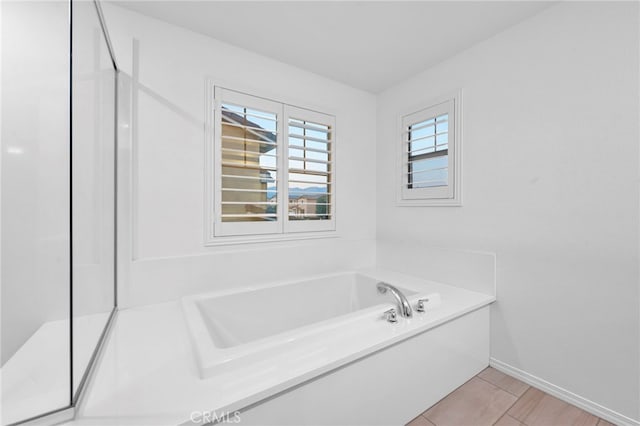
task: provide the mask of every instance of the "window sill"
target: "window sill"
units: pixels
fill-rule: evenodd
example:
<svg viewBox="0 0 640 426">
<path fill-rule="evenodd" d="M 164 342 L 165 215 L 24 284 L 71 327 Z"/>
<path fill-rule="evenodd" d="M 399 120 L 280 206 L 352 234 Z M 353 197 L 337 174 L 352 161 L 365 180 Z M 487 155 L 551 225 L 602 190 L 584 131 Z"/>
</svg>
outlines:
<svg viewBox="0 0 640 426">
<path fill-rule="evenodd" d="M 333 230 L 329 231 L 305 232 L 298 233 L 242 236 L 226 236 L 208 237 L 204 242 L 205 247 L 214 247 L 231 245 L 254 244 L 280 242 L 284 242 L 308 240 L 318 239 L 339 238 L 340 236 L 337 231 Z"/>
<path fill-rule="evenodd" d="M 435 207 L 462 207 L 462 201 L 458 199 L 417 199 L 415 200 L 398 200 L 396 204 L 399 207 L 428 207 L 426 206 Z"/>
</svg>

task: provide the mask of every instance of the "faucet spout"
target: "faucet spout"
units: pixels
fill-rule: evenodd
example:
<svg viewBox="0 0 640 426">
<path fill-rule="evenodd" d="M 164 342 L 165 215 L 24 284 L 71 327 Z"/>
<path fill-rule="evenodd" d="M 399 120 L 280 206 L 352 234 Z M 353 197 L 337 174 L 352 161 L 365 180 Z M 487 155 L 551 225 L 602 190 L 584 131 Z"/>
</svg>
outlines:
<svg viewBox="0 0 640 426">
<path fill-rule="evenodd" d="M 396 300 L 398 304 L 398 309 L 401 316 L 408 318 L 412 317 L 412 309 L 407 299 L 403 293 L 397 288 L 390 284 L 383 282 L 378 282 L 376 286 L 379 293 L 384 294 L 388 291 L 391 293 Z"/>
</svg>

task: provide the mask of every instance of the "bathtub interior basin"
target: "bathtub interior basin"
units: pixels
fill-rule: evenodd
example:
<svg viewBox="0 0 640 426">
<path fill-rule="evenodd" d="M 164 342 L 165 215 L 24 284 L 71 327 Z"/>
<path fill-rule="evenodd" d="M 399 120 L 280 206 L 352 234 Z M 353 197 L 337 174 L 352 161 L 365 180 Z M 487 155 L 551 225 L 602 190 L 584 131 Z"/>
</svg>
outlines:
<svg viewBox="0 0 640 426">
<path fill-rule="evenodd" d="M 411 328 L 423 327 L 433 315 L 415 314 L 413 320 L 399 317 L 396 323 L 387 322 L 383 313 L 390 308 L 397 308 L 397 302 L 389 292 L 382 294 L 377 291 L 377 282 L 384 281 L 396 287 L 405 295 L 412 307 L 416 306 L 419 299 L 429 298 L 427 309 L 433 313 L 441 311 L 442 299 L 433 286 L 421 286 L 404 278 L 383 279 L 379 276 L 355 272 L 345 272 L 296 281 L 256 286 L 184 297 L 182 301 L 183 311 L 202 379 L 253 366 L 257 363 L 276 364 L 276 359 L 281 357 L 290 369 L 297 365 L 300 370 L 323 360 L 340 358 L 346 359 L 357 353 L 376 347 L 382 347 L 399 338 Z M 347 348 L 353 349 L 346 354 Z"/>
<path fill-rule="evenodd" d="M 377 305 L 394 303 L 391 293 L 380 294 L 375 286 L 378 280 L 361 274 L 349 273 L 275 286 L 271 286 L 220 296 L 203 297 L 195 300 L 195 305 L 215 346 L 222 349 L 249 343 L 285 332 L 363 310 Z M 397 287 L 408 297 L 413 295 L 417 292 L 401 287 Z"/>
</svg>

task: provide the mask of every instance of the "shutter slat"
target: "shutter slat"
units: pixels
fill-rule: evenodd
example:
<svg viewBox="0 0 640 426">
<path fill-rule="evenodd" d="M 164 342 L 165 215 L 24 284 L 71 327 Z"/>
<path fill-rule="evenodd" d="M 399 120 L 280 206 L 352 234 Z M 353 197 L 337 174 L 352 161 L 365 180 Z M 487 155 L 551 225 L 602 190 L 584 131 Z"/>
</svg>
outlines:
<svg viewBox="0 0 640 426">
<path fill-rule="evenodd" d="M 319 203 L 317 202 L 313 205 L 331 205 L 331 203 L 330 202 L 324 203 Z M 292 200 L 291 204 L 295 204 L 296 200 Z"/>
<path fill-rule="evenodd" d="M 425 173 L 442 170 L 447 170 L 449 166 L 445 166 L 443 167 L 431 168 L 423 170 L 414 171 L 410 171 L 406 174 L 410 175 L 414 174 Z"/>
<path fill-rule="evenodd" d="M 306 198 L 318 196 L 325 196 L 329 197 L 333 194 L 330 192 L 323 193 L 319 192 L 315 192 L 311 193 L 295 193 L 294 196 L 296 198 L 289 198 L 289 202 L 291 203 L 295 203 L 295 200 L 301 198 Z M 331 205 L 331 203 L 330 199 L 327 203 L 327 204 Z"/>
<path fill-rule="evenodd" d="M 291 156 L 287 159 L 297 161 L 310 162 L 322 164 L 331 164 L 334 162 L 330 161 L 327 161 L 315 159 L 301 157 Z"/>
<path fill-rule="evenodd" d="M 271 142 L 267 142 L 263 140 L 258 140 L 241 137 L 226 135 L 222 135 L 222 139 L 229 140 L 234 140 L 242 142 L 250 143 L 254 143 L 268 146 L 272 146 L 276 147 L 278 145 L 275 143 Z"/>
<path fill-rule="evenodd" d="M 309 123 L 302 120 L 290 119 L 289 122 L 289 126 L 303 129 L 327 133 L 331 132 L 331 126 L 314 125 Z"/>
<path fill-rule="evenodd" d="M 268 202 L 263 202 L 243 201 L 232 201 L 234 202 L 228 201 L 222 201 L 221 204 L 226 205 L 270 205 L 273 203 L 266 201 Z"/>
<path fill-rule="evenodd" d="M 267 193 L 271 192 L 276 193 L 276 191 L 274 190 L 266 190 L 252 189 L 242 188 L 226 187 L 222 187 L 221 190 L 224 191 L 242 192 L 257 193 Z"/>
<path fill-rule="evenodd" d="M 412 125 L 408 126 L 408 130 L 405 133 L 413 131 L 421 130 L 421 129 L 439 124 L 447 123 L 449 118 L 445 118 L 445 119 L 434 121 L 430 121 L 434 119 L 421 121 L 420 123 L 426 123 L 418 126 Z"/>
<path fill-rule="evenodd" d="M 420 141 L 438 136 L 444 135 L 448 134 L 448 131 L 443 132 L 433 133 L 426 136 L 424 136 L 417 138 L 411 139 L 405 138 L 405 143 L 419 142 Z M 403 133 L 407 136 L 411 134 L 411 131 L 406 131 Z"/>
<path fill-rule="evenodd" d="M 278 181 L 274 178 L 259 177 L 253 176 L 234 175 L 232 174 L 222 174 L 221 176 L 222 178 L 237 179 L 254 180 L 258 180 L 262 181 L 266 179 L 269 179 L 269 183 L 274 183 L 274 184 Z"/>
<path fill-rule="evenodd" d="M 325 154 L 329 154 L 332 152 L 329 150 L 325 150 L 314 148 L 302 146 L 294 145 L 289 145 L 290 150 L 291 149 L 297 149 L 297 150 L 313 152 Z"/>
<path fill-rule="evenodd" d="M 239 163 L 222 162 L 221 165 L 224 167 L 230 167 L 242 169 L 256 170 L 263 171 L 261 170 L 268 171 L 277 171 L 277 168 L 275 167 L 262 166 L 258 165 L 255 166 L 247 164 Z"/>
<path fill-rule="evenodd" d="M 441 179 L 433 179 L 429 180 L 417 181 L 412 181 L 410 185 L 415 186 L 427 183 L 441 183 L 444 181 Z M 446 183 L 442 185 L 433 185 L 436 186 L 445 186 L 446 184 Z"/>
<path fill-rule="evenodd" d="M 320 143 L 329 144 L 330 144 L 330 139 L 323 139 L 310 136 L 306 135 L 291 134 L 287 135 L 291 138 L 293 138 L 301 140 L 306 140 Z"/>
<path fill-rule="evenodd" d="M 330 183 L 326 182 L 307 181 L 303 180 L 289 179 L 290 184 L 291 183 L 295 183 L 310 184 L 318 186 L 319 185 L 321 186 L 326 185 L 330 185 Z"/>
<path fill-rule="evenodd" d="M 277 158 L 279 156 L 277 154 L 263 153 L 251 151 L 234 149 L 230 148 L 226 148 L 222 147 L 221 149 L 222 151 L 240 153 L 240 154 L 249 156 L 258 157 L 264 156 L 273 157 Z"/>
<path fill-rule="evenodd" d="M 264 120 L 267 120 L 275 122 L 277 121 L 277 117 L 273 113 L 264 112 L 251 108 L 246 108 L 246 107 L 225 102 L 221 106 L 223 111 L 224 111 L 241 116 L 248 116 L 253 117 Z M 228 107 L 231 106 L 242 109 L 242 111 L 237 111 Z"/>
<path fill-rule="evenodd" d="M 289 168 L 289 172 L 291 173 L 302 174 L 314 175 L 319 176 L 328 176 L 332 175 L 332 172 L 327 172 L 315 171 L 307 169 Z"/>
<path fill-rule="evenodd" d="M 437 152 L 448 150 L 446 148 L 442 148 L 443 147 L 447 147 L 448 143 L 436 145 L 435 146 L 435 151 L 433 151 L 434 147 L 434 146 L 430 146 L 426 148 L 421 149 L 412 151 L 404 151 L 411 156 L 413 156 L 422 155 L 419 153 L 429 153 L 426 151 L 433 150 L 429 152 Z M 441 148 L 441 149 L 438 150 L 438 148 Z M 421 152 L 424 151 L 426 152 Z"/>
<path fill-rule="evenodd" d="M 274 135 L 274 137 L 278 133 L 277 131 L 273 131 L 259 127 L 255 127 L 251 126 L 243 125 L 239 123 L 231 121 L 223 121 L 222 124 L 224 126 L 230 126 L 243 129 L 250 130 L 256 132 L 261 132 Z"/>
<path fill-rule="evenodd" d="M 404 162 L 407 164 L 417 163 L 423 161 L 427 160 L 431 158 L 443 157 L 448 154 L 444 151 L 437 151 L 433 152 L 429 152 L 425 154 L 420 155 L 433 154 L 432 156 L 420 158 L 416 158 L 412 160 L 406 161 Z M 415 157 L 419 157 L 417 154 Z"/>
<path fill-rule="evenodd" d="M 258 217 L 270 217 L 277 218 L 277 214 L 267 214 L 247 213 L 244 213 L 240 214 L 221 214 L 222 219 L 223 218 L 227 217 L 228 218 L 234 217 L 235 218 Z"/>
</svg>

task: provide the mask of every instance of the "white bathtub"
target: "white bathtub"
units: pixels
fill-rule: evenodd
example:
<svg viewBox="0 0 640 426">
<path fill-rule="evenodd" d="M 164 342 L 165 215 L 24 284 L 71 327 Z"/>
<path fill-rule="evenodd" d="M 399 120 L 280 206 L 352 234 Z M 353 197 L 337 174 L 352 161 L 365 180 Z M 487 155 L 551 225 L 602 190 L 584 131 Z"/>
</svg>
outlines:
<svg viewBox="0 0 640 426">
<path fill-rule="evenodd" d="M 393 325 L 383 320 L 382 313 L 388 309 L 397 307 L 390 293 L 383 295 L 377 292 L 376 285 L 380 280 L 370 276 L 356 273 L 345 273 L 297 282 L 265 286 L 225 293 L 215 293 L 183 298 L 183 306 L 195 346 L 202 379 L 232 367 L 286 351 L 295 363 L 295 356 L 308 357 L 310 353 L 322 352 L 327 345 L 337 344 L 340 340 L 365 327 L 388 327 Z M 414 306 L 419 298 L 428 298 L 426 305 L 428 312 L 440 306 L 440 295 L 436 293 L 425 294 L 399 285 L 398 287 Z"/>
<path fill-rule="evenodd" d="M 327 380 L 326 373 L 348 364 L 339 374 L 344 375 L 374 361 L 382 349 L 383 356 L 401 356 L 392 366 L 410 376 L 413 370 L 420 369 L 420 373 L 406 378 L 407 384 L 430 372 L 452 371 L 434 383 L 427 394 L 439 399 L 488 364 L 488 309 L 476 319 L 470 319 L 444 331 L 427 338 L 429 348 L 425 352 L 436 351 L 432 362 L 402 355 L 404 342 L 431 329 L 484 307 L 493 301 L 494 297 L 422 280 L 387 271 L 341 273 L 294 282 L 280 283 L 186 297 L 181 301 L 196 356 L 201 379 L 217 380 L 238 397 L 218 408 L 235 409 L 246 407 L 299 384 L 317 378 L 316 385 L 306 385 L 294 391 L 295 395 L 304 395 L 303 389 L 314 389 Z M 383 316 L 383 311 L 398 307 L 390 293 L 378 294 L 375 284 L 383 280 L 399 288 L 407 297 L 414 309 L 413 318 L 398 317 L 398 323 L 389 323 Z M 370 420 L 374 425 L 382 421 L 408 421 L 428 399 L 404 396 L 387 414 Z M 352 380 L 340 379 L 340 387 L 356 386 L 353 391 L 373 393 L 362 400 L 368 403 L 387 392 L 368 385 L 359 389 L 364 379 Z M 276 398 L 246 412 L 242 423 L 250 424 L 251 412 L 259 412 L 256 423 L 269 424 L 267 410 L 281 398 Z M 308 397 L 316 403 L 337 394 L 332 386 Z M 306 409 L 291 418 L 291 424 L 305 424 Z M 416 312 L 415 307 L 419 298 L 428 298 L 425 313 Z M 342 424 L 347 418 L 343 412 L 340 419 L 325 418 L 326 424 Z M 277 413 L 282 412 L 279 407 L 275 412 L 274 424 L 288 424 Z M 360 375 L 375 377 L 380 371 L 366 371 Z M 328 411 L 335 410 L 337 402 L 328 403 Z M 317 411 L 309 424 L 319 420 Z M 350 401 L 351 407 L 357 409 L 357 401 Z M 413 340 L 406 348 L 422 340 Z M 293 413 L 296 408 L 289 406 L 287 410 Z M 367 356 L 367 361 L 353 363 Z"/>
</svg>

